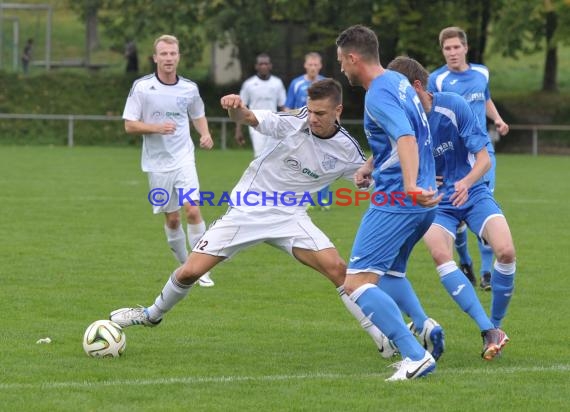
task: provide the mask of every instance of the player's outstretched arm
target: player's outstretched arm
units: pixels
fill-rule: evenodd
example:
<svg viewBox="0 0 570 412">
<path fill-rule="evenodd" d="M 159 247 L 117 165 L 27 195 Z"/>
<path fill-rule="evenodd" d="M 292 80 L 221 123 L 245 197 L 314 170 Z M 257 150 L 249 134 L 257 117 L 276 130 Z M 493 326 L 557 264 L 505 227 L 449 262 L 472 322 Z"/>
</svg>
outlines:
<svg viewBox="0 0 570 412">
<path fill-rule="evenodd" d="M 228 114 L 231 120 L 235 121 L 236 123 L 240 123 L 246 124 L 253 127 L 257 126 L 259 123 L 256 117 L 252 111 L 248 109 L 241 99 L 239 95 L 234 94 L 230 94 L 222 97 L 220 101 L 222 108 L 228 110 Z"/>
</svg>

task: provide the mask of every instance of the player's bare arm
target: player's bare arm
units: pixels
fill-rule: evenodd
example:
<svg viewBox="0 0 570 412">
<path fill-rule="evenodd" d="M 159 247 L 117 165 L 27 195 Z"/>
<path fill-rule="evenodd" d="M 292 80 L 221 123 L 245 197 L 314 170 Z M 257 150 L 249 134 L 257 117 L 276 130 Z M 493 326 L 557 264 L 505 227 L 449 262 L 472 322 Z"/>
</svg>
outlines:
<svg viewBox="0 0 570 412">
<path fill-rule="evenodd" d="M 354 177 L 354 181 L 355 185 L 359 188 L 365 189 L 369 187 L 372 181 L 373 163 L 373 156 L 370 156 L 364 164 L 355 172 Z"/>
<path fill-rule="evenodd" d="M 126 133 L 131 134 L 161 134 L 166 135 L 173 134 L 176 129 L 176 123 L 172 122 L 168 122 L 152 124 L 141 122 L 143 121 L 137 121 L 125 120 L 125 129 Z"/>
<path fill-rule="evenodd" d="M 192 122 L 194 126 L 200 135 L 200 148 L 211 149 L 214 145 L 214 143 L 209 130 L 208 122 L 206 117 L 202 117 L 197 119 L 193 119 Z"/>
<path fill-rule="evenodd" d="M 507 123 L 503 120 L 498 111 L 493 101 L 490 98 L 486 103 L 486 116 L 493 120 L 495 126 L 498 133 L 502 136 L 506 135 L 509 131 L 509 127 Z"/>
<path fill-rule="evenodd" d="M 241 99 L 239 95 L 234 94 L 230 94 L 222 97 L 220 101 L 222 108 L 228 110 L 228 114 L 231 120 L 241 124 L 246 124 L 253 127 L 257 126 L 259 123 L 252 111 L 248 109 Z"/>
<path fill-rule="evenodd" d="M 485 147 L 475 154 L 476 161 L 471 170 L 464 178 L 454 183 L 455 191 L 450 198 L 454 206 L 458 207 L 464 204 L 468 199 L 468 191 L 475 182 L 479 181 L 491 167 L 491 161 L 487 150 Z"/>
<path fill-rule="evenodd" d="M 419 166 L 419 159 L 417 142 L 415 136 L 407 135 L 399 138 L 397 142 L 397 147 L 402 173 L 404 185 L 404 191 L 420 205 L 424 207 L 432 207 L 438 204 L 442 200 L 443 195 L 436 196 L 438 192 L 431 188 L 426 189 L 417 186 L 417 178 Z"/>
</svg>

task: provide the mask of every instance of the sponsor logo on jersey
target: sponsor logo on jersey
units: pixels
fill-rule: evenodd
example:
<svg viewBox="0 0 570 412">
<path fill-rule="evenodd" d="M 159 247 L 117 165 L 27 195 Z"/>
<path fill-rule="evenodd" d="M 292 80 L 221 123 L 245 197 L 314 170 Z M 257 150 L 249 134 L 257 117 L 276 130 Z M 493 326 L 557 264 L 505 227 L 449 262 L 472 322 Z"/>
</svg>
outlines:
<svg viewBox="0 0 570 412">
<path fill-rule="evenodd" d="M 324 154 L 324 159 L 322 163 L 323 168 L 328 171 L 328 170 L 332 170 L 335 168 L 337 160 L 338 159 L 328 154 Z"/>
<path fill-rule="evenodd" d="M 475 92 L 477 93 L 472 93 L 465 96 L 466 101 L 470 102 L 479 100 L 484 101 L 485 99 L 484 93 L 482 92 Z"/>
<path fill-rule="evenodd" d="M 303 168 L 302 173 L 311 177 L 315 179 L 321 178 L 320 177 L 317 173 L 313 171 L 308 168 Z"/>
<path fill-rule="evenodd" d="M 181 109 L 180 110 L 186 111 L 187 108 L 189 104 L 189 100 L 191 99 L 184 97 L 177 97 L 176 102 L 177 106 Z"/>
<path fill-rule="evenodd" d="M 453 84 L 457 83 L 458 80 L 456 79 L 454 79 L 449 82 L 450 85 L 455 85 Z"/>
<path fill-rule="evenodd" d="M 291 157 L 288 157 L 288 158 L 284 160 L 284 162 L 288 168 L 297 171 L 301 170 L 301 164 L 299 160 L 295 158 Z"/>
<path fill-rule="evenodd" d="M 433 153 L 434 157 L 437 157 L 443 155 L 446 151 L 450 150 L 454 150 L 453 142 L 451 141 L 447 141 L 449 142 L 444 142 L 439 145 L 433 149 Z"/>
</svg>

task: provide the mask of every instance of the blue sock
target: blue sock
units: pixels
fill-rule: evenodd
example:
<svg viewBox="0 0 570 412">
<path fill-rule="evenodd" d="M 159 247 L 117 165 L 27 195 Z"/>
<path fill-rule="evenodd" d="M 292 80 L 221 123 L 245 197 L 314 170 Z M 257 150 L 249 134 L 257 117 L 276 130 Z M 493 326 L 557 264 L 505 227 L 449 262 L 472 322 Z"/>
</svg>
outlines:
<svg viewBox="0 0 570 412">
<path fill-rule="evenodd" d="M 445 264 L 438 267 L 441 276 L 440 280 L 450 296 L 459 306 L 467 314 L 474 320 L 482 331 L 493 329 L 494 325 L 488 317 L 480 302 L 472 285 L 463 273 L 458 268 L 454 261 L 453 264 Z M 440 269 L 445 270 L 444 265 L 447 265 L 448 270 L 455 269 L 443 275 Z"/>
<path fill-rule="evenodd" d="M 400 309 L 402 311 L 411 318 L 414 324 L 415 328 L 418 332 L 423 330 L 424 321 L 428 318 L 409 280 L 405 277 L 399 277 L 386 274 L 379 278 L 378 286 L 393 299 Z"/>
<path fill-rule="evenodd" d="M 511 299 L 514 288 L 514 284 L 515 272 L 507 275 L 498 271 L 496 266 L 500 263 L 496 263 L 495 268 L 492 274 L 491 279 L 492 300 L 491 301 L 491 320 L 496 328 L 500 327 L 503 319 L 504 318 Z"/>
<path fill-rule="evenodd" d="M 395 343 L 404 358 L 408 357 L 414 361 L 422 359 L 425 354 L 425 350 L 419 343 L 406 326 L 403 320 L 401 313 L 396 304 L 388 295 L 375 285 L 369 284 L 365 284 L 352 293 L 357 295 L 356 303 L 362 310 L 365 315 L 390 339 Z"/>
<path fill-rule="evenodd" d="M 493 259 L 494 255 L 491 247 L 483 245 L 480 239 L 478 243 L 481 259 L 481 270 L 480 268 L 481 278 L 484 273 L 492 273 L 493 269 Z"/>
<path fill-rule="evenodd" d="M 470 255 L 468 250 L 467 235 L 467 226 L 462 224 L 456 234 L 455 243 L 455 247 L 457 251 L 459 258 L 460 264 L 464 264 L 471 265 L 472 263 L 472 259 Z"/>
</svg>

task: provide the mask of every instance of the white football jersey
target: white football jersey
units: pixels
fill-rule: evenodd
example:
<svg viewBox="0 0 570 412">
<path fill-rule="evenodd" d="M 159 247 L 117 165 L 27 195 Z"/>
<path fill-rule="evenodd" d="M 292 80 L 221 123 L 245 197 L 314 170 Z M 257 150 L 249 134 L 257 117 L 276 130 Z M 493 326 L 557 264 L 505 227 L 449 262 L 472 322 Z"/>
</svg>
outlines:
<svg viewBox="0 0 570 412">
<path fill-rule="evenodd" d="M 194 162 L 194 145 L 190 136 L 190 120 L 200 118 L 205 116 L 204 104 L 196 84 L 188 79 L 179 76 L 176 84 L 168 85 L 161 82 L 154 73 L 135 80 L 127 99 L 122 119 L 147 123 L 162 123 L 168 121 L 176 122 L 176 130 L 173 135 L 150 134 L 143 135 L 142 157 L 141 162 L 142 170 L 146 172 L 168 172 L 182 167 L 189 162 Z"/>
<path fill-rule="evenodd" d="M 301 204 L 302 199 L 307 200 L 309 196 L 341 177 L 352 180 L 354 173 L 365 162 L 365 157 L 357 141 L 343 128 L 339 124 L 337 131 L 332 137 L 323 139 L 312 134 L 309 127 L 307 110 L 306 106 L 298 111 L 274 113 L 270 111 L 260 110 L 253 111 L 260 124 L 255 129 L 267 136 L 268 141 L 261 155 L 252 161 L 231 193 L 232 206 L 247 212 L 269 211 L 272 213 L 291 214 L 305 211 L 307 203 Z"/>
<path fill-rule="evenodd" d="M 272 75 L 266 80 L 262 80 L 256 74 L 245 81 L 242 86 L 240 92 L 240 99 L 252 110 L 269 110 L 274 112 L 278 110 L 278 107 L 281 107 L 285 105 L 286 97 L 286 91 L 283 83 L 281 79 Z"/>
</svg>

